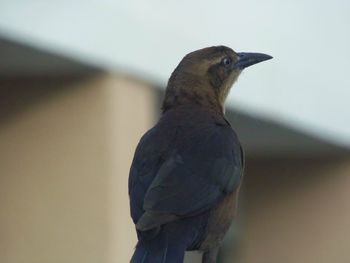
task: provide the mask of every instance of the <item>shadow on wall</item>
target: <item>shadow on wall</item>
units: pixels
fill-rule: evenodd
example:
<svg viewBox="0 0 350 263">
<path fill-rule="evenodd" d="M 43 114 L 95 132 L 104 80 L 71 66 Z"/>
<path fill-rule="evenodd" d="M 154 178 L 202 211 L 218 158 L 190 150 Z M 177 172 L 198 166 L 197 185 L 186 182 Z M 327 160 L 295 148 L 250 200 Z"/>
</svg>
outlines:
<svg viewBox="0 0 350 263">
<path fill-rule="evenodd" d="M 29 108 L 36 107 L 42 103 L 50 103 L 50 100 L 55 98 L 61 94 L 65 94 L 71 92 L 75 89 L 81 89 L 85 87 L 74 85 L 80 83 L 89 81 L 94 76 L 90 75 L 88 76 L 77 76 L 55 77 L 9 77 L 0 79 L 0 126 L 13 118 L 18 114 L 24 114 Z"/>
</svg>

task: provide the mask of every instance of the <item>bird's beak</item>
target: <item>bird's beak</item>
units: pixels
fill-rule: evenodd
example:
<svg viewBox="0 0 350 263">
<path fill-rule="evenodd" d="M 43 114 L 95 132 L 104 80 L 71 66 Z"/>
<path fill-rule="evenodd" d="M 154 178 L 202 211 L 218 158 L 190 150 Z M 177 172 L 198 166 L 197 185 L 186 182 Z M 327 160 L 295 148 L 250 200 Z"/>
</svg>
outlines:
<svg viewBox="0 0 350 263">
<path fill-rule="evenodd" d="M 234 68 L 237 69 L 243 70 L 245 68 L 250 66 L 261 62 L 267 60 L 272 59 L 273 57 L 269 55 L 260 53 L 247 53 L 241 52 L 243 53 L 237 53 L 238 57 L 239 57 L 238 61 L 234 64 Z"/>
</svg>

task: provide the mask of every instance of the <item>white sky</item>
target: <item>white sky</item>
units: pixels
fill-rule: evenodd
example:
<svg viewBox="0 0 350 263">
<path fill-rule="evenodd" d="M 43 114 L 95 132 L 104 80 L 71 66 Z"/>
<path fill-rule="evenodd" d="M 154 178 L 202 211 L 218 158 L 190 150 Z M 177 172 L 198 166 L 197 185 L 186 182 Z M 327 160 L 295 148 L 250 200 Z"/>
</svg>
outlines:
<svg viewBox="0 0 350 263">
<path fill-rule="evenodd" d="M 273 60 L 251 67 L 244 72 L 229 97 L 229 105 L 235 105 L 243 110 L 282 122 L 315 135 L 350 147 L 350 57 L 350 0 L 326 0 L 293 0 L 197 1 L 164 1 L 159 0 L 137 1 L 87 0 L 83 1 L 53 0 L 0 0 L 0 30 L 22 40 L 54 51 L 71 55 L 80 59 L 103 65 L 109 68 L 132 72 L 150 80 L 165 84 L 170 74 L 182 57 L 188 52 L 207 46 L 224 44 L 238 51 L 255 52 L 263 52 L 274 56 Z"/>
</svg>

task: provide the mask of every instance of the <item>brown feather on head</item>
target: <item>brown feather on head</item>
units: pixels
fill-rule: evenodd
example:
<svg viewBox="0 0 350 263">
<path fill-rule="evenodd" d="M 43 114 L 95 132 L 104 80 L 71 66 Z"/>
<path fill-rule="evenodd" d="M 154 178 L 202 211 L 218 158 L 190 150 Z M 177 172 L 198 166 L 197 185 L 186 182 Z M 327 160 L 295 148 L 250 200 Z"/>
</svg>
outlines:
<svg viewBox="0 0 350 263">
<path fill-rule="evenodd" d="M 223 112 L 224 108 L 224 103 L 231 87 L 242 71 L 231 66 L 239 59 L 237 54 L 230 48 L 223 46 L 214 46 L 195 51 L 188 54 L 184 57 L 172 74 L 168 82 L 165 98 L 163 104 L 163 112 L 178 105 L 182 105 L 188 103 L 194 103 L 199 105 L 210 106 L 212 109 Z"/>
</svg>

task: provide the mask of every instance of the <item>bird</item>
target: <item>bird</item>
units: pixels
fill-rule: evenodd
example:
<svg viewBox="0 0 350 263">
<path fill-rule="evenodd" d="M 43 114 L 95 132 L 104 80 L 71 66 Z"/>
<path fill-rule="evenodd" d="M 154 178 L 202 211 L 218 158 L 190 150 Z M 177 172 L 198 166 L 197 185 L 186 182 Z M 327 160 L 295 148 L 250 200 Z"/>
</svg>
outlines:
<svg viewBox="0 0 350 263">
<path fill-rule="evenodd" d="M 244 68 L 272 58 L 271 56 L 261 53 L 237 53 L 227 46 L 212 46 L 189 53 L 182 59 L 169 78 L 162 106 L 162 113 L 158 122 L 142 136 L 136 148 L 130 169 L 128 182 L 131 217 L 135 225 L 138 239 L 131 263 L 182 263 L 186 251 L 199 250 L 202 254 L 202 263 L 215 263 L 221 242 L 231 223 L 236 217 L 238 195 L 244 171 L 244 154 L 239 138 L 225 116 L 225 101 L 232 86 Z"/>
</svg>

